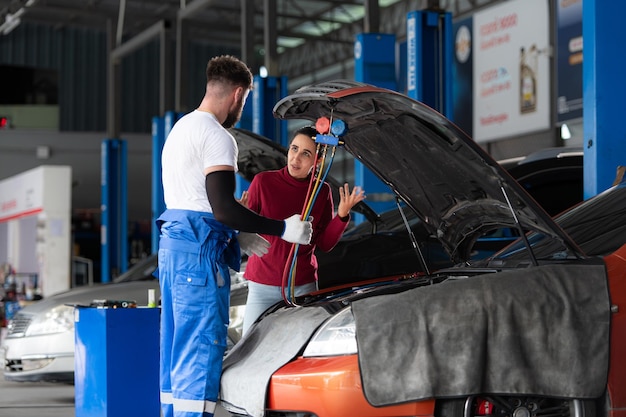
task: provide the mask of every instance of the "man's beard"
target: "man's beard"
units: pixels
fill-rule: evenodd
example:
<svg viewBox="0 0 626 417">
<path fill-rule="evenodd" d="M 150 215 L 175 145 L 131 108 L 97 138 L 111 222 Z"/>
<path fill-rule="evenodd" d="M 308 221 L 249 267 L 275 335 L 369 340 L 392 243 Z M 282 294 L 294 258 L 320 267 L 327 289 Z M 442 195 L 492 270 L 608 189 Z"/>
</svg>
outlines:
<svg viewBox="0 0 626 417">
<path fill-rule="evenodd" d="M 232 128 L 240 119 L 242 114 L 243 106 L 243 100 L 240 99 L 237 104 L 235 109 L 234 110 L 229 112 L 226 119 L 225 120 L 222 124 L 223 127 L 227 129 Z"/>
</svg>

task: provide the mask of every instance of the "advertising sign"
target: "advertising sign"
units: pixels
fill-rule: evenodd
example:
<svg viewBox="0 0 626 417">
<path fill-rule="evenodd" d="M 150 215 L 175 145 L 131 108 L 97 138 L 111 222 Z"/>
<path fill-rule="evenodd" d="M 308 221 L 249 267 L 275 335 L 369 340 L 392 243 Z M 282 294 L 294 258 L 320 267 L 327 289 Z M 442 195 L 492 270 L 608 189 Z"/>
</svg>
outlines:
<svg viewBox="0 0 626 417">
<path fill-rule="evenodd" d="M 549 17 L 548 2 L 544 0 L 513 0 L 474 14 L 473 27 L 473 56 L 474 98 L 473 137 L 478 142 L 490 141 L 550 128 L 550 72 Z"/>
</svg>

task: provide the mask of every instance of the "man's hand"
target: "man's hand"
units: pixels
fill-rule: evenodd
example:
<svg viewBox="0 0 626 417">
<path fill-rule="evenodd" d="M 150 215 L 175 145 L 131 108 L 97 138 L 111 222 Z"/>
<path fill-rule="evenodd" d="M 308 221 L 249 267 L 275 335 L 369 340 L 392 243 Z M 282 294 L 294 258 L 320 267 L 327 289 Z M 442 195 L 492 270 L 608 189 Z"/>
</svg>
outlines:
<svg viewBox="0 0 626 417">
<path fill-rule="evenodd" d="M 238 239 L 241 251 L 245 253 L 249 256 L 255 255 L 261 257 L 267 253 L 271 244 L 265 239 L 259 235 L 255 233 L 240 232 L 238 235 Z"/>
<path fill-rule="evenodd" d="M 299 214 L 295 214 L 284 220 L 285 228 L 281 238 L 288 242 L 302 244 L 309 244 L 312 237 L 312 220 L 306 221 L 302 221 Z"/>
</svg>

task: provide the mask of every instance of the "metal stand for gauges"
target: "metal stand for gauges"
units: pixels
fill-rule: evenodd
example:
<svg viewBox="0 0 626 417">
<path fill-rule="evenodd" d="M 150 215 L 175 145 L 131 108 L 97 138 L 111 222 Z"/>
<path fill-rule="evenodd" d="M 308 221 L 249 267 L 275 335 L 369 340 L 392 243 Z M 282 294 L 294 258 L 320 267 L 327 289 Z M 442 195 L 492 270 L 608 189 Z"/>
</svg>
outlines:
<svg viewBox="0 0 626 417">
<path fill-rule="evenodd" d="M 159 308 L 75 307 L 75 417 L 160 417 L 159 386 Z"/>
</svg>

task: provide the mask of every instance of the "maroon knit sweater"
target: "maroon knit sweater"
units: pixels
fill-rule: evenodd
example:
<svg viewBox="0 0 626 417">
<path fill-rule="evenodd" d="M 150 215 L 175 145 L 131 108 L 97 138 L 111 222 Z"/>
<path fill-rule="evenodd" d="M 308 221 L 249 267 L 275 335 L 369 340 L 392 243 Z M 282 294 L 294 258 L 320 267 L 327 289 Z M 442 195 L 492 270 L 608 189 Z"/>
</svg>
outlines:
<svg viewBox="0 0 626 417">
<path fill-rule="evenodd" d="M 286 167 L 280 170 L 261 172 L 255 176 L 248 190 L 248 207 L 259 214 L 274 219 L 285 219 L 296 213 L 301 215 L 309 185 L 310 180 L 299 181 L 290 176 Z M 295 285 L 301 285 L 315 281 L 317 277 L 317 260 L 314 253 L 316 247 L 326 252 L 331 250 L 338 243 L 349 222 L 349 218 L 345 221 L 334 215 L 333 201 L 330 186 L 325 182 L 321 187 L 310 215 L 313 217 L 313 236 L 310 245 L 299 245 L 296 272 Z M 252 255 L 248 261 L 244 275 L 246 279 L 262 284 L 280 286 L 282 282 L 283 276 L 292 244 L 283 240 L 279 236 L 263 235 L 271 244 L 269 252 L 262 257 Z"/>
</svg>

